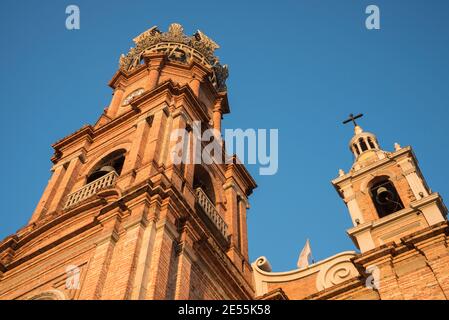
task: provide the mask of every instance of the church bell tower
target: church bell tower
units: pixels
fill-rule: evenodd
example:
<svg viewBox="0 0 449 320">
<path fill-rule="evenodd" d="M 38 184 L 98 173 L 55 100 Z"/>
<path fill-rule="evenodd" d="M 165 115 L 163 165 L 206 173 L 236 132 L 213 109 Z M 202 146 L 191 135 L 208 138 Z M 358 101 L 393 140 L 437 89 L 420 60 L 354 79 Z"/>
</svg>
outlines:
<svg viewBox="0 0 449 320">
<path fill-rule="evenodd" d="M 190 161 L 174 162 L 172 152 L 177 142 L 170 138 L 174 130 L 184 130 L 187 136 L 183 144 L 183 153 L 194 153 L 194 126 L 200 122 L 202 130 L 213 128 L 220 136 L 222 116 L 229 112 L 226 83 L 228 68 L 220 63 L 214 52 L 220 47 L 200 30 L 188 37 L 180 24 L 172 24 L 166 33 L 154 27 L 134 38 L 135 46 L 125 55 L 121 56 L 118 70 L 108 84 L 113 90 L 112 100 L 94 125 L 87 125 L 55 143 L 51 178 L 27 226 L 0 242 L 0 299 L 250 299 L 254 296 L 248 253 L 246 218 L 249 196 L 256 185 L 247 170 L 233 156 L 234 161 L 213 161 L 209 164 Z"/>
<path fill-rule="evenodd" d="M 350 260 L 361 276 L 360 288 L 368 288 L 372 299 L 390 300 L 394 299 L 417 300 L 428 299 L 445 300 L 449 299 L 449 280 L 448 276 L 449 254 L 447 243 L 448 224 L 447 219 L 447 210 L 440 195 L 430 189 L 420 169 L 416 156 L 410 146 L 402 147 L 395 142 L 393 151 L 387 151 L 381 147 L 377 137 L 372 133 L 365 131 L 354 121 L 363 115 L 351 116 L 345 123 L 354 122 L 354 135 L 349 143 L 349 148 L 354 157 L 354 162 L 348 174 L 340 170 L 339 177 L 331 181 L 347 206 L 353 225 L 347 232 L 360 252 Z"/>
<path fill-rule="evenodd" d="M 349 148 L 354 157 L 354 162 L 349 172 L 345 173 L 341 170 L 338 178 L 334 179 L 332 183 L 346 204 L 354 226 L 348 230 L 348 234 L 362 253 L 381 246 L 390 242 L 400 242 L 403 237 L 425 228 L 445 221 L 447 210 L 442 201 L 440 195 L 429 188 L 424 177 L 421 172 L 416 158 L 411 147 L 402 147 L 396 143 L 392 152 L 386 151 L 381 148 L 377 138 L 373 133 L 365 132 L 355 121 L 359 116 L 350 115 L 350 119 L 346 122 L 354 122 L 354 135 L 349 143 Z"/>
</svg>

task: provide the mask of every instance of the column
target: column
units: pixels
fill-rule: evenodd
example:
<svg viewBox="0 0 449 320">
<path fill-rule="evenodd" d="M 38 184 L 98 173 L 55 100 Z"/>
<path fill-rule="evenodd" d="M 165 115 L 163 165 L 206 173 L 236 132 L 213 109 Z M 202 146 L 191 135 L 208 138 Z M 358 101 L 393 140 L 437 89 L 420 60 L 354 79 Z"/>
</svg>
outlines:
<svg viewBox="0 0 449 320">
<path fill-rule="evenodd" d="M 194 77 L 189 84 L 192 90 L 196 97 L 199 97 L 200 88 L 201 82 L 201 80 L 196 77 Z"/>
<path fill-rule="evenodd" d="M 131 295 L 131 300 L 140 300 L 145 299 L 147 292 L 146 286 L 150 280 L 151 274 L 150 275 L 151 267 L 151 260 L 154 248 L 155 236 L 156 230 L 156 226 L 153 218 L 145 228 L 142 239 L 142 245 L 139 254 L 138 260 L 136 266 L 136 270 L 134 282 Z"/>
<path fill-rule="evenodd" d="M 431 238 L 415 245 L 425 257 L 427 262 L 439 284 L 440 287 L 444 294 L 447 300 L 449 297 L 449 275 L 448 271 L 449 259 L 449 249 L 447 246 L 447 237 L 444 233 L 437 236 Z"/>
<path fill-rule="evenodd" d="M 146 222 L 142 218 L 142 205 L 132 209 L 131 216 L 128 217 L 128 221 L 123 221 L 121 224 L 123 228 L 123 232 L 120 236 L 120 238 L 116 245 L 116 249 L 114 252 L 108 274 L 105 283 L 103 293 L 103 299 L 126 300 L 130 299 L 132 295 L 132 290 L 135 283 L 136 268 L 138 261 L 139 254 L 141 251 L 143 235 Z"/>
<path fill-rule="evenodd" d="M 56 191 L 63 176 L 65 171 L 64 166 L 61 164 L 56 166 L 52 170 L 53 172 L 45 190 L 28 224 L 30 224 L 37 221 L 42 213 L 48 212 L 48 206 L 53 198 Z"/>
<path fill-rule="evenodd" d="M 142 163 L 147 164 L 151 162 L 157 162 L 159 159 L 159 155 L 161 151 L 162 146 L 162 142 L 164 138 L 164 134 L 167 123 L 168 115 L 161 109 L 153 114 L 153 119 L 152 124 L 150 130 L 149 139 L 148 139 L 145 153 L 143 154 Z"/>
<path fill-rule="evenodd" d="M 114 118 L 117 114 L 119 108 L 122 102 L 124 92 L 124 88 L 120 83 L 115 89 L 111 102 L 106 114 L 109 118 Z"/>
<path fill-rule="evenodd" d="M 131 174 L 133 170 L 137 170 L 140 166 L 145 153 L 146 145 L 148 137 L 150 130 L 150 126 L 146 120 L 147 119 L 141 119 L 135 124 L 136 128 L 133 135 L 131 148 L 130 149 L 129 154 L 126 158 L 125 163 L 122 170 L 122 177 L 126 177 L 118 184 L 125 187 L 134 181 L 135 174 Z"/>
<path fill-rule="evenodd" d="M 187 118 L 183 111 L 179 110 L 173 114 L 173 122 L 171 131 L 177 130 L 179 134 L 183 133 L 182 140 L 180 140 L 182 136 L 178 136 L 178 139 L 173 141 L 169 135 L 169 143 L 168 158 L 166 159 L 167 167 L 173 163 L 173 152 L 177 151 L 180 143 L 182 142 L 182 154 L 178 154 L 185 160 L 184 156 L 189 152 L 187 148 L 187 143 L 188 135 L 186 130 Z M 175 166 L 180 167 L 178 162 Z"/>
<path fill-rule="evenodd" d="M 248 261 L 249 258 L 248 253 L 248 247 L 247 226 L 247 215 L 248 201 L 245 197 L 241 196 L 240 199 L 239 203 L 240 209 L 239 207 L 240 217 L 240 228 L 239 233 L 240 231 L 241 246 L 240 250 L 244 258 Z"/>
<path fill-rule="evenodd" d="M 101 221 L 103 228 L 102 234 L 95 244 L 95 250 L 93 255 L 89 262 L 86 276 L 85 277 L 85 283 L 83 284 L 79 299 L 84 300 L 90 300 L 101 299 L 104 286 L 107 277 L 115 246 L 119 237 L 117 232 L 117 228 L 119 223 L 119 219 L 116 215 L 115 217 L 108 217 L 104 220 Z"/>
<path fill-rule="evenodd" d="M 357 142 L 355 144 L 357 148 L 359 154 L 361 154 L 363 152 L 360 146 L 360 143 L 357 139 Z"/>
<path fill-rule="evenodd" d="M 213 125 L 214 129 L 218 131 L 221 135 L 221 123 L 222 115 L 221 104 L 221 100 L 215 104 L 213 111 Z"/>
<path fill-rule="evenodd" d="M 174 248 L 174 244 L 179 235 L 174 226 L 170 222 L 165 219 L 158 221 L 156 228 L 156 233 L 155 242 L 151 265 L 151 275 L 149 283 L 147 283 L 147 294 L 145 299 L 152 300 L 161 300 L 166 299 L 169 294 L 169 284 L 172 277 L 171 271 L 175 253 L 173 252 Z M 165 215 L 163 212 L 161 215 Z"/>
<path fill-rule="evenodd" d="M 400 287 L 398 283 L 398 278 L 395 272 L 392 257 L 388 255 L 378 262 L 374 264 L 379 270 L 379 285 L 378 290 L 381 300 L 403 300 L 404 298 Z"/>
<path fill-rule="evenodd" d="M 417 174 L 417 169 L 415 165 L 412 160 L 407 158 L 407 159 L 400 161 L 399 164 L 402 170 L 402 172 L 406 179 L 416 199 L 418 200 L 429 195 L 428 191 L 427 191 L 423 181 Z M 420 195 L 422 192 L 422 196 Z"/>
<path fill-rule="evenodd" d="M 203 79 L 206 74 L 206 72 L 196 64 L 194 64 L 192 68 L 192 79 L 189 84 L 192 90 L 196 97 L 199 97 L 201 83 Z"/>
<path fill-rule="evenodd" d="M 48 205 L 48 211 L 51 212 L 59 209 L 64 206 L 64 198 L 70 190 L 72 186 L 74 178 L 76 177 L 78 172 L 79 166 L 82 162 L 81 159 L 82 155 L 81 154 L 71 159 L 68 163 L 68 166 L 57 189 L 54 197 Z"/>
<path fill-rule="evenodd" d="M 187 150 L 186 154 L 185 161 L 184 177 L 187 183 L 191 185 L 193 185 L 194 173 L 194 144 L 193 129 L 188 125 L 186 126 L 187 136 L 187 142 L 186 146 Z"/>
<path fill-rule="evenodd" d="M 348 185 L 341 188 L 344 196 L 344 201 L 345 201 L 352 220 L 354 226 L 356 226 L 365 222 L 365 220 L 358 204 L 352 185 Z M 358 224 L 357 222 L 358 219 Z"/>
<path fill-rule="evenodd" d="M 368 141 L 367 137 L 363 137 L 365 144 L 367 148 L 367 150 L 368 150 L 372 149 Z"/>
<path fill-rule="evenodd" d="M 152 90 L 157 87 L 159 81 L 160 73 L 160 72 L 162 68 L 165 56 L 164 54 L 151 54 L 146 57 L 149 59 L 148 66 L 148 80 L 145 85 L 145 90 L 148 91 Z"/>
<path fill-rule="evenodd" d="M 182 230 L 180 238 L 177 266 L 176 282 L 174 299 L 179 300 L 188 300 L 190 297 L 190 292 L 191 270 L 194 259 L 193 246 L 191 231 L 189 226 L 185 225 Z"/>
<path fill-rule="evenodd" d="M 240 223 L 238 220 L 238 213 L 237 215 L 238 208 L 237 193 L 235 189 L 234 183 L 232 181 L 227 183 L 223 186 L 225 194 L 227 201 L 227 207 L 225 220 L 228 226 L 228 233 L 231 234 L 231 247 L 237 247 L 238 243 L 240 228 Z"/>
</svg>

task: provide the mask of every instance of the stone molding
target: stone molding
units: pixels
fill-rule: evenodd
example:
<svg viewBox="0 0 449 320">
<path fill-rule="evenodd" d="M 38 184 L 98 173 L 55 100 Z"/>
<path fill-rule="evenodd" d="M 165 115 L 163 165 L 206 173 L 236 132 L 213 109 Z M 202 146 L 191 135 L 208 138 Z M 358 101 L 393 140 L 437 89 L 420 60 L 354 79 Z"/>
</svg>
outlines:
<svg viewBox="0 0 449 320">
<path fill-rule="evenodd" d="M 256 296 L 261 296 L 268 293 L 268 284 L 272 284 L 288 282 L 293 282 L 297 280 L 317 274 L 316 287 L 317 292 L 331 287 L 353 278 L 359 276 L 359 273 L 351 260 L 356 256 L 356 252 L 352 251 L 345 251 L 331 257 L 313 264 L 306 268 L 302 269 L 297 269 L 285 272 L 271 272 L 271 267 L 269 262 L 266 257 L 261 257 L 251 264 L 254 272 L 254 276 Z"/>
</svg>

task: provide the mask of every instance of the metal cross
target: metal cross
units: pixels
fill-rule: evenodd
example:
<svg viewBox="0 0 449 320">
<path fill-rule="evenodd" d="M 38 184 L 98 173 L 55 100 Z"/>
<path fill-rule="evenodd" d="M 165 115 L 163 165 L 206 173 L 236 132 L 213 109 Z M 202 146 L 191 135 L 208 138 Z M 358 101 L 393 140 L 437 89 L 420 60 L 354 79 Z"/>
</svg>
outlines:
<svg viewBox="0 0 449 320">
<path fill-rule="evenodd" d="M 359 114 L 355 116 L 351 113 L 349 116 L 349 118 L 347 120 L 343 121 L 343 124 L 346 124 L 350 122 L 353 122 L 354 126 L 357 126 L 357 124 L 355 120 L 362 117 L 363 115 L 364 114 Z"/>
</svg>

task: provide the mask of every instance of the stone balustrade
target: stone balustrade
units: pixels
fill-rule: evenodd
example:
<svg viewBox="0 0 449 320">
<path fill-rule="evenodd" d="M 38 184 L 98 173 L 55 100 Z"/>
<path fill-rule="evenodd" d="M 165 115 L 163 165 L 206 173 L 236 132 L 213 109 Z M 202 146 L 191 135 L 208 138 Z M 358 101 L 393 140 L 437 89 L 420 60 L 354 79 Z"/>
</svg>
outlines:
<svg viewBox="0 0 449 320">
<path fill-rule="evenodd" d="M 66 209 L 75 205 L 95 194 L 99 191 L 105 188 L 112 186 L 115 182 L 118 176 L 118 175 L 115 171 L 111 171 L 111 172 L 90 183 L 86 185 L 74 192 L 68 195 L 68 199 L 64 208 Z"/>
<path fill-rule="evenodd" d="M 212 202 L 201 188 L 197 188 L 195 191 L 198 203 L 203 210 L 225 238 L 227 238 L 228 234 L 228 226 L 216 209 L 215 205 Z"/>
</svg>

